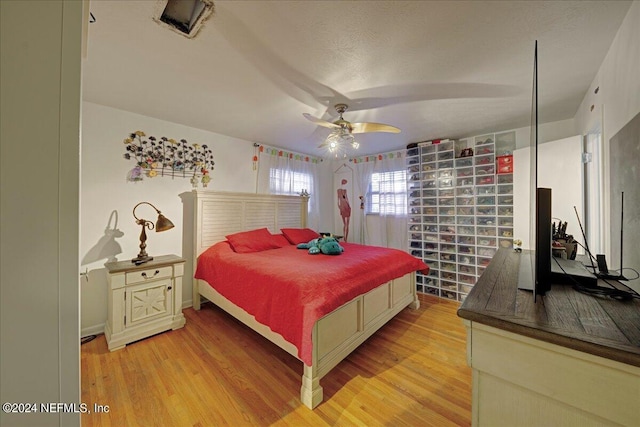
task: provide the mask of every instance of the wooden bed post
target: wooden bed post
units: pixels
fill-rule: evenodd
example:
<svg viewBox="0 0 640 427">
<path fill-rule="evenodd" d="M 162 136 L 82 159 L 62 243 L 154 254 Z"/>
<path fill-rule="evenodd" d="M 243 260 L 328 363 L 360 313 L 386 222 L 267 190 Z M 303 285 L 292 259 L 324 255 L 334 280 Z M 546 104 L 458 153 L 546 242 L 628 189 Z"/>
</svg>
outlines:
<svg viewBox="0 0 640 427">
<path fill-rule="evenodd" d="M 302 200 L 301 209 L 301 226 L 303 227 L 307 227 L 308 225 L 308 208 L 309 196 L 307 195 L 301 195 Z"/>
<path fill-rule="evenodd" d="M 304 368 L 304 372 L 302 377 L 301 396 L 300 398 L 303 404 L 310 409 L 314 409 L 317 405 L 321 403 L 323 399 L 323 389 L 320 385 L 318 376 L 316 371 L 318 370 L 313 367 L 310 367 L 303 363 Z"/>
<path fill-rule="evenodd" d="M 193 289 L 192 290 L 192 305 L 195 310 L 200 310 L 201 306 L 201 297 L 199 291 L 199 279 L 197 279 L 193 278 L 192 285 Z"/>
<path fill-rule="evenodd" d="M 420 308 L 420 301 L 418 297 L 416 285 L 416 273 L 412 271 L 411 275 L 410 280 L 413 297 L 413 300 L 409 305 L 410 308 L 416 310 Z"/>
<path fill-rule="evenodd" d="M 318 357 L 318 340 L 317 340 L 319 332 L 317 321 L 313 328 L 312 335 L 313 346 L 312 355 L 312 366 L 309 366 L 305 363 L 303 363 L 303 372 L 300 396 L 301 402 L 310 409 L 313 409 L 323 401 L 323 389 L 319 384 L 320 379 Z"/>
<path fill-rule="evenodd" d="M 191 236 L 192 242 L 191 251 L 192 249 L 192 263 L 193 267 L 192 272 L 192 307 L 196 310 L 200 310 L 201 306 L 201 295 L 199 291 L 199 279 L 195 279 L 196 268 L 197 270 L 197 260 L 200 253 L 200 249 L 198 245 L 199 238 L 198 234 L 200 231 L 200 225 L 199 221 L 202 215 L 201 201 L 197 190 L 192 190 L 190 201 L 191 201 L 193 235 Z"/>
</svg>

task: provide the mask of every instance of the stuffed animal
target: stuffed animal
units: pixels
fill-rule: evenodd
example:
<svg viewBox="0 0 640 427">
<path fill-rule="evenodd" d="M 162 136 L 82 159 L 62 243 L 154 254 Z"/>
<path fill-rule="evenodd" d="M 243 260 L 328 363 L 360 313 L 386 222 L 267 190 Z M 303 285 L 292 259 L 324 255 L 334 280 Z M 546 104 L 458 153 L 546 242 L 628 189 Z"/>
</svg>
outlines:
<svg viewBox="0 0 640 427">
<path fill-rule="evenodd" d="M 308 253 L 313 255 L 321 253 L 328 255 L 338 255 L 342 253 L 344 249 L 333 236 L 325 236 L 323 237 L 314 239 L 307 243 L 302 243 L 297 245 L 297 249 L 308 249 Z"/>
</svg>

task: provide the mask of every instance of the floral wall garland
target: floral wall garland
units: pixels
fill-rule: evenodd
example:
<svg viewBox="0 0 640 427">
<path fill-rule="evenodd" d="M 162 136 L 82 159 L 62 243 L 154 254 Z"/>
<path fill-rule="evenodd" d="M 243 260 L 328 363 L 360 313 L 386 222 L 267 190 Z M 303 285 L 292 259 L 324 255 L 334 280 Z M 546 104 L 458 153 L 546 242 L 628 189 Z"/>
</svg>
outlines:
<svg viewBox="0 0 640 427">
<path fill-rule="evenodd" d="M 207 145 L 194 143 L 189 145 L 184 138 L 179 141 L 164 137 L 158 139 L 153 136 L 147 136 L 143 131 L 137 131 L 132 133 L 123 141 L 126 147 L 126 151 L 123 157 L 128 160 L 134 160 L 136 165 L 128 172 L 127 180 L 134 182 L 142 181 L 146 177 L 151 178 L 162 176 L 189 178 L 193 187 L 197 187 L 199 181 L 206 188 L 211 179 L 210 171 L 214 169 L 214 163 L 212 150 Z"/>
</svg>

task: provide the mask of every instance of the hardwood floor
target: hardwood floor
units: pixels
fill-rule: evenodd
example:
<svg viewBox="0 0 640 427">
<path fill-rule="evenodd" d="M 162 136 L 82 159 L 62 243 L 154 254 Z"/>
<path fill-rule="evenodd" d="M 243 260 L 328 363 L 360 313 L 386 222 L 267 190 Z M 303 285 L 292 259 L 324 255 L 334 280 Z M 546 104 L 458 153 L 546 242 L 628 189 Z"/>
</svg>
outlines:
<svg viewBox="0 0 640 427">
<path fill-rule="evenodd" d="M 390 426 L 409 425 L 422 426 L 471 425 L 471 370 L 466 364 L 466 336 L 461 320 L 456 316 L 457 303 L 421 294 L 421 308 L 417 310 L 405 309 L 323 378 L 324 401 L 313 411 L 302 405 L 299 399 L 302 371 L 302 363 L 211 304 L 207 304 L 198 312 L 190 308 L 183 311 L 188 321 L 183 329 L 163 333 L 129 345 L 124 350 L 109 352 L 103 335 L 81 347 L 82 399 L 93 412 L 82 415 L 82 426 L 268 426 Z M 109 406 L 109 413 L 93 413 L 94 404 Z"/>
</svg>

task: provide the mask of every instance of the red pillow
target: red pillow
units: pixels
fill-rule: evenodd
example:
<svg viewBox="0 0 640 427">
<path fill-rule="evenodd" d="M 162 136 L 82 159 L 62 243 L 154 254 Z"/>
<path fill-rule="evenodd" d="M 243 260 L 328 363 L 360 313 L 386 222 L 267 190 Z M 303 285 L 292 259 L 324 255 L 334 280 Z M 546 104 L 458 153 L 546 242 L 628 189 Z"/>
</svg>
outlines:
<svg viewBox="0 0 640 427">
<path fill-rule="evenodd" d="M 291 245 L 291 244 L 283 234 L 273 234 L 272 237 L 272 243 L 273 243 L 278 247 L 286 247 Z"/>
<path fill-rule="evenodd" d="M 272 235 L 267 228 L 253 230 L 237 233 L 225 236 L 236 253 L 245 253 L 258 252 L 270 249 L 274 249 L 279 247 L 273 241 Z"/>
<path fill-rule="evenodd" d="M 322 237 L 317 232 L 308 228 L 284 228 L 280 230 L 290 243 L 296 245 L 300 243 L 306 243 L 316 238 Z"/>
</svg>

